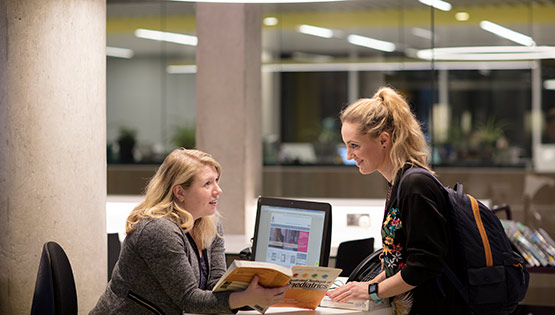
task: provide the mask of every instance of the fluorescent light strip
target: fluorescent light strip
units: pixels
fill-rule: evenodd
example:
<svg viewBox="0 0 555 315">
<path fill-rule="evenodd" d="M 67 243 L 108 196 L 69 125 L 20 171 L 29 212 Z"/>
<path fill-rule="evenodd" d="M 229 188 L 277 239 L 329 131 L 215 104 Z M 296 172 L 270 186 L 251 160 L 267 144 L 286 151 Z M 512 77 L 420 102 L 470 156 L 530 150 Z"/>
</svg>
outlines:
<svg viewBox="0 0 555 315">
<path fill-rule="evenodd" d="M 385 63 L 381 62 L 377 63 L 309 63 L 266 64 L 262 66 L 262 71 L 267 72 L 315 72 L 338 71 L 411 71 L 434 70 L 503 70 L 526 69 L 531 69 L 535 67 L 535 63 L 530 61 L 511 61 L 493 62 L 490 61 L 486 62 L 436 62 L 433 67 L 430 62 L 401 62 Z M 196 65 L 171 65 L 167 67 L 168 74 L 192 74 L 196 73 L 197 69 Z"/>
<path fill-rule="evenodd" d="M 194 2 L 217 3 L 260 3 L 264 4 L 269 3 L 303 3 L 326 2 L 332 2 L 349 1 L 347 0 L 173 0 L 171 1 L 190 2 Z"/>
<path fill-rule="evenodd" d="M 197 72 L 197 66 L 195 65 L 171 65 L 167 66 L 166 70 L 168 74 L 193 74 Z"/>
<path fill-rule="evenodd" d="M 411 33 L 416 36 L 426 39 L 431 40 L 433 35 L 432 31 L 431 31 L 427 29 L 417 27 L 413 27 L 412 29 L 411 27 Z"/>
<path fill-rule="evenodd" d="M 106 55 L 111 57 L 115 57 L 128 59 L 132 58 L 134 54 L 133 50 L 124 48 L 114 47 L 107 46 L 106 49 Z"/>
<path fill-rule="evenodd" d="M 383 41 L 367 37 L 358 35 L 349 35 L 347 38 L 348 42 L 352 44 L 361 46 L 382 51 L 389 52 L 393 52 L 396 48 L 395 44 L 391 43 L 392 42 Z"/>
<path fill-rule="evenodd" d="M 469 61 L 482 60 L 526 60 L 547 59 L 551 59 L 555 58 L 555 47 L 551 46 L 524 47 L 518 46 L 485 46 L 483 47 L 455 47 L 420 50 L 416 53 L 418 58 L 429 60 L 465 60 Z"/>
<path fill-rule="evenodd" d="M 551 90 L 555 90 L 555 79 L 548 79 L 550 80 L 545 80 L 543 84 L 544 88 L 544 89 Z"/>
<path fill-rule="evenodd" d="M 408 62 L 404 63 L 400 62 L 386 63 L 334 63 L 294 64 L 268 64 L 262 66 L 262 71 L 267 72 L 313 72 L 336 71 L 411 71 L 434 70 L 502 70 L 525 69 L 531 69 L 536 66 L 533 62 L 523 61 L 517 62 L 440 62 L 434 63 L 433 69 L 429 62 Z"/>
<path fill-rule="evenodd" d="M 161 41 L 171 42 L 184 45 L 196 46 L 198 42 L 197 36 L 193 36 L 182 34 L 174 33 L 143 29 L 137 29 L 135 32 L 135 36 L 141 38 L 154 40 Z"/>
<path fill-rule="evenodd" d="M 451 5 L 450 3 L 444 1 L 438 0 L 419 0 L 421 3 L 435 8 L 444 11 L 450 11 L 452 6 Z"/>
<path fill-rule="evenodd" d="M 496 35 L 526 46 L 535 46 L 535 42 L 532 38 L 528 36 L 514 31 L 499 25 L 486 20 L 480 22 L 480 26 L 482 29 L 492 33 Z"/>
<path fill-rule="evenodd" d="M 301 33 L 320 37 L 327 38 L 332 38 L 334 34 L 334 32 L 330 29 L 319 27 L 308 25 L 303 25 L 305 24 L 297 26 L 297 31 Z"/>
</svg>

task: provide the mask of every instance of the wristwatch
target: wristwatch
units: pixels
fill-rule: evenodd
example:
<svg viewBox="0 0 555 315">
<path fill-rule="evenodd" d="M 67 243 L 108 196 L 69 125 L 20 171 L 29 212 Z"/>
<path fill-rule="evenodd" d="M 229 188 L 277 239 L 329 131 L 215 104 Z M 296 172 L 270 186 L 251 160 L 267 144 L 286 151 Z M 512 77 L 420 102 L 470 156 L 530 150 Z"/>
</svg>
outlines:
<svg viewBox="0 0 555 315">
<path fill-rule="evenodd" d="M 368 294 L 370 295 L 371 299 L 375 301 L 376 304 L 380 304 L 383 300 L 383 299 L 378 297 L 378 283 L 371 283 L 368 287 Z"/>
</svg>

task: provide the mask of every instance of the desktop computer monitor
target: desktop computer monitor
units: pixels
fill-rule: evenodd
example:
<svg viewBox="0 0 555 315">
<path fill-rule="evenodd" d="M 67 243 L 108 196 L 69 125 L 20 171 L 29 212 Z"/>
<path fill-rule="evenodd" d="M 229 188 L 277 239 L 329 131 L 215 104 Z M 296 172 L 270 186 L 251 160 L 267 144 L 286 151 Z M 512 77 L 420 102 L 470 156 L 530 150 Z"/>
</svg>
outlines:
<svg viewBox="0 0 555 315">
<path fill-rule="evenodd" d="M 258 197 L 257 210 L 252 252 L 252 256 L 255 261 L 263 261 L 272 262 L 287 267 L 295 265 L 328 266 L 331 240 L 331 205 L 328 203 L 278 198 Z"/>
</svg>

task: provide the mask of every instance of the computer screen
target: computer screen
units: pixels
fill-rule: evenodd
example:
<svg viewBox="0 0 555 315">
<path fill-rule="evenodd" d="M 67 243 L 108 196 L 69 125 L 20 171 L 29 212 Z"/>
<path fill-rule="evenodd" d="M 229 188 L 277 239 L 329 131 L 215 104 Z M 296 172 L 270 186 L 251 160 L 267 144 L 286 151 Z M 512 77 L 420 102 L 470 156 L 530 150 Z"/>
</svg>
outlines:
<svg viewBox="0 0 555 315">
<path fill-rule="evenodd" d="M 331 205 L 328 203 L 278 198 L 258 197 L 257 212 L 252 252 L 254 260 L 272 262 L 287 267 L 295 265 L 328 266 L 331 240 Z"/>
</svg>

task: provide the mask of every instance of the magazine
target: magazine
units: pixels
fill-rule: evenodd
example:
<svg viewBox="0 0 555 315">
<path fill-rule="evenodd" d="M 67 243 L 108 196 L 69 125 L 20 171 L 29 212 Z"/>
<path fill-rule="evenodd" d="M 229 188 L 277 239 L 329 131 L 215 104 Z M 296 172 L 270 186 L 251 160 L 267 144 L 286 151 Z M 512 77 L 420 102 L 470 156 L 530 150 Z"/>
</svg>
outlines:
<svg viewBox="0 0 555 315">
<path fill-rule="evenodd" d="M 266 262 L 239 260 L 235 260 L 229 267 L 226 272 L 216 284 L 213 290 L 214 292 L 227 291 L 239 291 L 247 288 L 254 275 L 258 275 L 260 285 L 267 288 L 276 287 L 280 287 L 289 284 L 291 288 L 286 291 L 283 302 L 272 305 L 280 307 L 295 307 L 311 309 L 315 309 L 319 304 L 331 286 L 342 270 L 337 268 L 295 265 L 291 269 L 272 263 Z M 269 305 L 249 305 L 260 313 L 264 313 L 268 309 Z"/>
<path fill-rule="evenodd" d="M 506 233 L 510 240 L 526 260 L 526 263 L 530 266 L 537 267 L 541 266 L 545 267 L 550 266 L 555 266 L 555 246 L 553 246 L 553 241 L 547 233 L 542 229 L 536 229 L 534 230 L 519 222 L 505 220 L 501 220 Z"/>
</svg>

